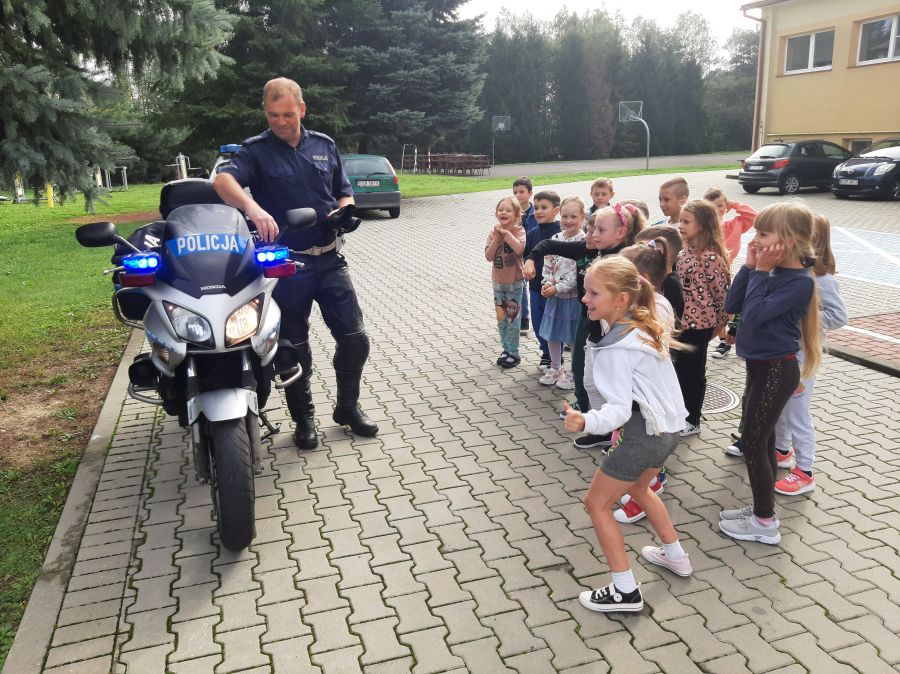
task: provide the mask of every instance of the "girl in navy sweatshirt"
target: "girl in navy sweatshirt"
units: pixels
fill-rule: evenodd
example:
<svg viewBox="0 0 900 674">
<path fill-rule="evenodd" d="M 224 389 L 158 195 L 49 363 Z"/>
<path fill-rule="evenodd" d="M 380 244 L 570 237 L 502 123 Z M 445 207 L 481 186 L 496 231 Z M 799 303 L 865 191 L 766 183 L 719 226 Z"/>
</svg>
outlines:
<svg viewBox="0 0 900 674">
<path fill-rule="evenodd" d="M 748 247 L 746 262 L 734 279 L 726 300 L 726 312 L 743 314 L 736 342 L 737 355 L 745 359 L 747 374 L 746 382 L 747 412 L 741 443 L 753 497 L 753 505 L 738 509 L 721 511 L 719 526 L 722 532 L 734 539 L 756 541 L 774 545 L 780 542 L 779 521 L 774 512 L 774 487 L 777 464 L 775 445 L 775 427 L 781 413 L 800 381 L 801 371 L 796 356 L 802 345 L 804 355 L 802 375 L 805 379 L 814 373 L 821 360 L 819 312 L 816 286 L 809 268 L 815 263 L 812 245 L 814 215 L 806 206 L 782 202 L 760 211 L 756 222 L 756 235 Z"/>
</svg>

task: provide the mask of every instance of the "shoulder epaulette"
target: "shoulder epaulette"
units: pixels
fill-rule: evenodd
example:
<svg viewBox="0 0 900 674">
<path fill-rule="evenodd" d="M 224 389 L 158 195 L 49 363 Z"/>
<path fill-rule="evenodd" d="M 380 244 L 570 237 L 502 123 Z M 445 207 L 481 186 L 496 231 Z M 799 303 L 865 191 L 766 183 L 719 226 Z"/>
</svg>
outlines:
<svg viewBox="0 0 900 674">
<path fill-rule="evenodd" d="M 265 139 L 269 131 L 265 131 L 259 134 L 248 138 L 242 141 L 242 145 L 247 145 L 259 142 Z"/>
<path fill-rule="evenodd" d="M 332 144 L 335 144 L 333 139 L 329 136 L 323 133 L 315 131 L 304 129 L 307 134 L 312 137 L 317 137 L 323 139 Z"/>
</svg>

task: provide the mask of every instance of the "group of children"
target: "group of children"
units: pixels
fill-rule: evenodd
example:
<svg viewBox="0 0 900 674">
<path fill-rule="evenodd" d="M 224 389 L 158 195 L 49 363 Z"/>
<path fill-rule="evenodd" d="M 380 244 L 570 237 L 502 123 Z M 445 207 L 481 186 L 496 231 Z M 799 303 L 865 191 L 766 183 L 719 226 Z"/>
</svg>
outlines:
<svg viewBox="0 0 900 674">
<path fill-rule="evenodd" d="M 719 529 L 731 538 L 776 544 L 781 540 L 773 493 L 796 495 L 813 490 L 814 429 L 809 409 L 814 373 L 821 359 L 821 328 L 834 329 L 846 323 L 846 311 L 838 293 L 826 219 L 795 203 L 778 203 L 757 214 L 750 206 L 729 201 L 721 190 L 708 190 L 702 199 L 691 201 L 684 178 L 668 179 L 659 189 L 659 204 L 665 218 L 649 227 L 647 205 L 633 200 L 614 203 L 613 181 L 601 177 L 591 185 L 591 209 L 578 197 L 562 199 L 553 191 L 538 191 L 531 205 L 532 183 L 525 177 L 514 183 L 514 197 L 501 199 L 496 208 L 497 221 L 484 253 L 493 266 L 494 295 L 502 347 L 498 365 L 509 368 L 520 364 L 519 340 L 522 316 L 530 307 L 530 322 L 541 348 L 540 383 L 575 390 L 575 402 L 561 413 L 568 431 L 583 433 L 574 442 L 580 448 L 601 447 L 605 454 L 584 501 L 613 577 L 609 586 L 581 593 L 581 604 L 594 611 L 637 611 L 644 607 L 617 522 L 633 522 L 647 516 L 663 545 L 642 548 L 644 559 L 687 577 L 693 570 L 659 496 L 666 481 L 664 464 L 682 437 L 699 434 L 706 379 L 708 343 L 719 336 L 715 354 L 724 359 L 734 343 L 747 371 L 739 435 L 725 452 L 745 458 L 754 504 L 720 513 Z M 757 233 L 747 247 L 744 265 L 731 280 L 730 267 L 740 251 L 741 235 L 755 227 Z M 563 366 L 564 344 L 571 348 L 570 369 Z M 777 467 L 793 468 L 784 479 L 776 481 Z"/>
</svg>

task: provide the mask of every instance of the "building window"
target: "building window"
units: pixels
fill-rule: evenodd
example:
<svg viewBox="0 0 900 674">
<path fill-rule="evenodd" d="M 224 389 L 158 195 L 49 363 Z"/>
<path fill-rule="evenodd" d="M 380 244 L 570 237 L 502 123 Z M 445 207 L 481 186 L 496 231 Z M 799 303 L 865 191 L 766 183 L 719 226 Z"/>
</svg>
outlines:
<svg viewBox="0 0 900 674">
<path fill-rule="evenodd" d="M 832 60 L 834 41 L 834 29 L 788 38 L 787 43 L 785 72 L 791 74 L 801 72 L 830 69 L 832 65 Z"/>
<path fill-rule="evenodd" d="M 862 24 L 860 31 L 859 64 L 881 62 L 900 58 L 900 16 L 896 16 Z"/>
</svg>

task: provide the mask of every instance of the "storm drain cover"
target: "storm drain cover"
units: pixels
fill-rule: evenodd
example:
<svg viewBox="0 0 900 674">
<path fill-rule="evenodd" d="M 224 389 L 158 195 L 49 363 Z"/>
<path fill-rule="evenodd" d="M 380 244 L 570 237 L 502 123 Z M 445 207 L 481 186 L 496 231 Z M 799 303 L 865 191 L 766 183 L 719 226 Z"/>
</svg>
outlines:
<svg viewBox="0 0 900 674">
<path fill-rule="evenodd" d="M 723 413 L 731 410 L 738 406 L 740 402 L 740 397 L 728 388 L 715 383 L 708 382 L 705 396 L 702 407 L 702 414 L 712 414 Z"/>
</svg>

